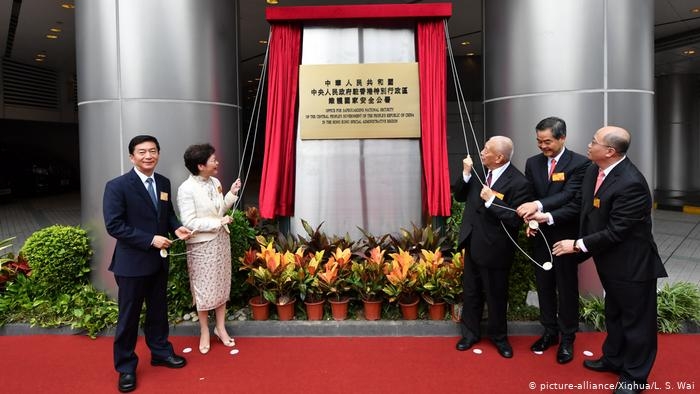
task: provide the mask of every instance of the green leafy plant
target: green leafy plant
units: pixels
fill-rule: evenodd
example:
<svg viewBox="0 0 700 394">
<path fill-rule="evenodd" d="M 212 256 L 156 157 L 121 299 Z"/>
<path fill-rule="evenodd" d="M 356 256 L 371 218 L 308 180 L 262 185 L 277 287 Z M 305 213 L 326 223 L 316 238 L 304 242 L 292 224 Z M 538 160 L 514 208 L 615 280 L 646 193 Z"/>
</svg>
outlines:
<svg viewBox="0 0 700 394">
<path fill-rule="evenodd" d="M 413 224 L 411 231 L 401 228 L 399 236 L 389 235 L 391 241 L 387 247 L 391 253 L 396 253 L 400 250 L 406 251 L 415 256 L 419 256 L 422 250 L 434 250 L 439 249 L 443 251 L 449 249 L 449 245 L 446 243 L 447 237 L 443 235 L 441 229 L 434 230 L 431 224 L 424 227 L 420 227 Z"/>
<path fill-rule="evenodd" d="M 446 225 L 446 231 L 447 241 L 454 251 L 459 250 L 459 237 L 463 215 L 465 203 L 456 201 L 452 196 L 451 215 L 447 218 Z"/>
<path fill-rule="evenodd" d="M 251 212 L 251 216 L 255 218 L 256 209 L 245 211 L 237 210 L 232 212 L 233 222 L 229 224 L 230 235 L 232 274 L 230 297 L 230 301 L 233 305 L 238 302 L 239 306 L 243 306 L 248 297 L 245 296 L 252 291 L 246 280 L 248 274 L 241 270 L 241 258 L 250 247 L 256 245 L 256 231 L 253 223 L 258 224 L 259 222 L 249 219 L 247 215 L 249 211 Z"/>
<path fill-rule="evenodd" d="M 388 282 L 382 290 L 388 295 L 390 302 L 398 301 L 403 302 L 409 302 L 415 299 L 418 284 L 417 279 L 418 274 L 416 270 L 416 259 L 407 251 L 399 249 L 399 253 L 390 253 L 391 261 L 385 263 L 384 272 Z"/>
<path fill-rule="evenodd" d="M 8 282 L 13 282 L 18 275 L 29 276 L 31 273 L 31 269 L 22 255 L 16 257 L 10 252 L 6 252 L 1 254 L 0 255 L 0 293 L 4 290 Z M 15 237 L 11 237 L 0 241 L 0 251 L 6 250 L 10 248 Z"/>
<path fill-rule="evenodd" d="M 296 253 L 288 252 L 279 252 L 274 248 L 272 240 L 265 245 L 266 240 L 260 235 L 257 240 L 260 244 L 260 252 L 256 252 L 253 259 L 252 252 L 247 252 L 243 260 L 243 264 L 242 269 L 249 271 L 249 283 L 253 284 L 261 293 L 266 300 L 282 305 L 289 303 L 294 299 L 294 291 L 298 284 L 299 276 L 297 270 L 297 258 L 303 258 L 303 249 L 299 248 Z"/>
<path fill-rule="evenodd" d="M 658 331 L 662 333 L 676 333 L 681 332 L 684 324 L 700 322 L 700 290 L 696 284 L 685 282 L 678 282 L 670 285 L 666 283 L 657 292 L 657 323 Z M 605 302 L 602 297 L 580 297 L 580 312 L 582 320 L 591 325 L 598 331 L 605 331 Z"/>
<path fill-rule="evenodd" d="M 430 305 L 441 302 L 445 302 L 449 300 L 453 301 L 456 291 L 462 292 L 461 279 L 462 271 L 456 268 L 460 265 L 459 260 L 457 265 L 450 263 L 443 257 L 439 249 L 434 251 L 422 250 L 420 258 L 416 265 L 416 269 L 418 281 L 418 290 L 421 294 L 421 297 Z M 457 255 L 458 260 L 462 255 Z M 454 287 L 459 285 L 459 290 Z"/>
<path fill-rule="evenodd" d="M 582 321 L 594 327 L 598 331 L 605 331 L 604 299 L 596 296 L 582 297 L 579 298 L 580 313 L 580 317 Z"/>
<path fill-rule="evenodd" d="M 300 298 L 302 301 L 315 302 L 322 300 L 323 291 L 320 284 L 318 276 L 324 256 L 324 251 L 319 251 L 313 254 L 309 252 L 301 261 L 301 265 L 298 269 L 299 283 L 298 285 Z"/>
<path fill-rule="evenodd" d="M 696 323 L 700 322 L 700 290 L 697 285 L 687 282 L 678 282 L 670 285 L 666 282 L 657 294 L 657 322 L 659 332 L 666 333 L 677 333 L 681 331 L 684 323 L 692 322 Z"/>
<path fill-rule="evenodd" d="M 116 323 L 118 312 L 116 302 L 112 300 L 103 292 L 96 290 L 91 284 L 87 283 L 89 270 L 88 260 L 92 252 L 87 241 L 87 235 L 85 231 L 76 227 L 60 226 L 52 226 L 38 231 L 31 235 L 23 247 L 20 256 L 26 254 L 30 263 L 35 268 L 31 276 L 19 275 L 7 287 L 0 300 L 0 324 L 15 322 L 28 322 L 32 325 L 47 327 L 69 326 L 76 329 L 85 331 L 93 339 L 99 332 Z"/>
<path fill-rule="evenodd" d="M 177 323 L 183 320 L 184 315 L 194 310 L 193 301 L 189 281 L 189 277 L 185 252 L 186 248 L 185 242 L 177 241 L 172 244 L 169 250 L 169 268 L 167 289 L 168 299 L 168 317 L 170 321 Z"/>
<path fill-rule="evenodd" d="M 361 299 L 365 301 L 375 301 L 379 300 L 386 282 L 386 277 L 383 272 L 385 261 L 384 255 L 385 251 L 378 245 L 369 251 L 369 254 L 361 261 L 353 261 L 351 267 L 351 274 L 348 279 L 348 283 Z"/>
<path fill-rule="evenodd" d="M 30 278 L 43 293 L 49 298 L 56 297 L 62 294 L 70 293 L 74 286 L 88 284 L 90 271 L 89 262 L 92 252 L 86 231 L 78 227 L 54 225 L 40 230 L 34 233 L 27 239 L 20 252 L 26 259 L 33 271 Z"/>
<path fill-rule="evenodd" d="M 351 273 L 352 261 L 352 254 L 350 249 L 343 249 L 337 248 L 331 255 L 328 260 L 323 266 L 322 271 L 318 273 L 319 283 L 320 287 L 328 298 L 332 298 L 336 300 L 341 300 L 350 290 L 349 277 Z"/>
</svg>

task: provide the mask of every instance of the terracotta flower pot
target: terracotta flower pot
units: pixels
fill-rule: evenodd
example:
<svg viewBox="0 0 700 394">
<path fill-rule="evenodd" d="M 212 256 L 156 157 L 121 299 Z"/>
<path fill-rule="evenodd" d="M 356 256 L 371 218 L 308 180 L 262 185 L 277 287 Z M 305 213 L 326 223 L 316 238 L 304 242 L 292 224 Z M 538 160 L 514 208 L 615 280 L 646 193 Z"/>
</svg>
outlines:
<svg viewBox="0 0 700 394">
<path fill-rule="evenodd" d="M 348 310 L 349 298 L 345 297 L 339 300 L 335 299 L 330 299 L 328 300 L 331 305 L 332 316 L 334 320 L 338 321 L 339 320 L 344 320 L 347 318 Z"/>
<path fill-rule="evenodd" d="M 428 309 L 429 315 L 430 320 L 442 320 L 445 318 L 446 308 L 446 302 L 436 302 L 429 305 Z"/>
<path fill-rule="evenodd" d="M 269 301 L 265 300 L 262 296 L 256 296 L 249 299 L 249 304 L 251 309 L 253 320 L 268 320 L 269 316 Z"/>
<path fill-rule="evenodd" d="M 364 312 L 364 316 L 366 320 L 377 320 L 381 319 L 382 304 L 382 300 L 363 300 L 363 304 L 364 306 L 363 310 Z"/>
<path fill-rule="evenodd" d="M 293 299 L 287 303 L 283 304 L 275 304 L 277 309 L 278 317 L 279 321 L 287 321 L 292 320 L 294 316 L 295 306 L 295 299 Z"/>
<path fill-rule="evenodd" d="M 404 300 L 400 300 L 399 303 L 401 312 L 403 320 L 416 320 L 418 316 L 418 304 L 420 300 L 417 296 L 415 298 L 403 301 Z"/>
<path fill-rule="evenodd" d="M 314 301 L 312 302 L 308 301 L 304 301 L 306 306 L 307 318 L 309 320 L 321 320 L 323 319 L 325 300 L 321 300 L 319 301 Z"/>
</svg>

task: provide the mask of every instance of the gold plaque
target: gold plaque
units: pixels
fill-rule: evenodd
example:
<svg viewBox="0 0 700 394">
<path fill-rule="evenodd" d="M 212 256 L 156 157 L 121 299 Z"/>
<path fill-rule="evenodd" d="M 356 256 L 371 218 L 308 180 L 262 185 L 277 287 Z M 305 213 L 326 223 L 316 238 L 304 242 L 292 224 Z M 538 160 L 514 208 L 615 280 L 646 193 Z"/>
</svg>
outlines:
<svg viewBox="0 0 700 394">
<path fill-rule="evenodd" d="M 300 65 L 299 81 L 299 118 L 301 139 L 349 139 L 372 138 L 420 138 L 420 95 L 417 63 L 380 63 L 369 64 Z"/>
</svg>

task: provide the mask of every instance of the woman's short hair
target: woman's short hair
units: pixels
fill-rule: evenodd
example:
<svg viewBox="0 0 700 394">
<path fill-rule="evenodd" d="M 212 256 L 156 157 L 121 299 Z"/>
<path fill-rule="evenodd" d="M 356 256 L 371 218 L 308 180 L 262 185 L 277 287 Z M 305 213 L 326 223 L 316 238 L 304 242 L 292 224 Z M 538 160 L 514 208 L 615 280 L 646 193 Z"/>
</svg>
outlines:
<svg viewBox="0 0 700 394">
<path fill-rule="evenodd" d="M 207 144 L 197 144 L 189 146 L 186 150 L 184 154 L 184 160 L 186 168 L 194 175 L 198 175 L 200 171 L 199 172 L 198 164 L 206 165 L 208 159 L 215 153 L 215 149 L 211 144 L 205 143 Z"/>
</svg>

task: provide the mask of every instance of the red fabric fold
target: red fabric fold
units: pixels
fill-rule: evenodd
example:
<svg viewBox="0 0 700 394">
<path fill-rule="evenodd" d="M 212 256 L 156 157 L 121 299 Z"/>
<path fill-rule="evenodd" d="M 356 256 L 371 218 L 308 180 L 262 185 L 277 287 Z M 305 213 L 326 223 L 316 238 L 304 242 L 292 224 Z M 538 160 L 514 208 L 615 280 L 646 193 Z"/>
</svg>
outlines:
<svg viewBox="0 0 700 394">
<path fill-rule="evenodd" d="M 424 203 L 427 203 L 428 214 L 432 216 L 450 216 L 451 199 L 449 179 L 449 173 L 446 137 L 446 43 L 443 20 L 417 21 L 418 60 L 419 66 L 421 122 L 421 145 L 424 177 L 423 186 Z"/>
<path fill-rule="evenodd" d="M 295 144 L 296 109 L 301 42 L 301 27 L 297 24 L 272 24 L 271 36 L 269 44 L 268 87 L 265 144 L 259 201 L 261 217 L 272 218 L 276 216 L 293 216 L 294 196 Z"/>
</svg>

